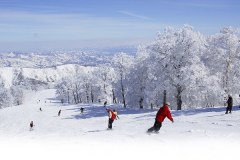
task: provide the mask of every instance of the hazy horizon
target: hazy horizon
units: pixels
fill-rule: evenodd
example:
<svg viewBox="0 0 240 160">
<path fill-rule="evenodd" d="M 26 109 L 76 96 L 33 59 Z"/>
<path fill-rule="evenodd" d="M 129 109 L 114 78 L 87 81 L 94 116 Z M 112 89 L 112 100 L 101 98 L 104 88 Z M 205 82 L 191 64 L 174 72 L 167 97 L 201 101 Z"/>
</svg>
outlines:
<svg viewBox="0 0 240 160">
<path fill-rule="evenodd" d="M 0 51 L 39 51 L 59 49 L 84 48 L 91 48 L 111 47 L 135 45 L 148 42 L 154 39 L 158 31 L 162 31 L 166 27 L 171 26 L 176 28 L 181 27 L 185 24 L 189 24 L 199 31 L 204 34 L 213 34 L 218 33 L 221 28 L 229 26 L 235 27 L 239 27 L 240 17 L 238 13 L 240 8 L 240 2 L 236 0 L 213 0 L 209 1 L 205 0 L 183 0 L 179 1 L 175 0 L 123 0 L 119 1 L 103 0 L 91 0 L 87 1 L 81 0 L 43 0 L 39 1 L 25 0 L 0 0 Z"/>
</svg>

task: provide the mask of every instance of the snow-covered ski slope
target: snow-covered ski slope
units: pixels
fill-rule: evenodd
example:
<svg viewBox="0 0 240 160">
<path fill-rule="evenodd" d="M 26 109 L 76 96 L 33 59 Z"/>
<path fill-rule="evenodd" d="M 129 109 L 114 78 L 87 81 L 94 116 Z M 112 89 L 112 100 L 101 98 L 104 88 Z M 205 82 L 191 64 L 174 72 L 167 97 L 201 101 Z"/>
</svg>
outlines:
<svg viewBox="0 0 240 160">
<path fill-rule="evenodd" d="M 26 159 L 84 159 L 103 159 L 101 158 L 110 159 L 112 155 L 116 159 L 128 158 L 139 159 L 163 158 L 172 159 L 224 159 L 229 158 L 236 159 L 240 148 L 240 111 L 238 107 L 234 107 L 232 114 L 225 115 L 225 107 L 219 108 L 199 109 L 184 111 L 171 111 L 175 122 L 173 124 L 166 118 L 159 133 L 146 134 L 146 130 L 153 125 L 155 116 L 157 110 L 124 109 L 119 106 L 108 105 L 107 107 L 117 109 L 120 119 L 113 122 L 113 130 L 107 130 L 108 117 L 105 108 L 100 105 L 72 105 L 62 104 L 56 99 L 55 90 L 51 89 L 29 94 L 26 99 L 24 105 L 7 108 L 0 110 L 0 148 L 4 157 L 15 159 L 23 158 Z M 29 125 L 32 120 L 35 126 L 33 131 L 29 131 Z M 81 107 L 85 108 L 84 113 L 79 112 Z M 61 115 L 57 115 L 60 109 L 62 110 Z M 38 110 L 41 106 L 42 111 Z"/>
</svg>

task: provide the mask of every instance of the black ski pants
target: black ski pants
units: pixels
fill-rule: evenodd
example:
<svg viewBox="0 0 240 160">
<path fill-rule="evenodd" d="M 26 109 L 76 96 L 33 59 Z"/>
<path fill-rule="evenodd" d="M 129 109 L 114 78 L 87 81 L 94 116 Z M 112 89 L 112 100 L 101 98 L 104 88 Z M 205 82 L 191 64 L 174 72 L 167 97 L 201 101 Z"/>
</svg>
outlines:
<svg viewBox="0 0 240 160">
<path fill-rule="evenodd" d="M 114 120 L 113 121 L 110 117 L 109 119 L 108 126 L 109 129 L 112 129 L 112 124 Z"/>
<path fill-rule="evenodd" d="M 160 122 L 155 121 L 154 126 L 148 129 L 148 132 L 152 132 L 153 131 L 158 132 L 160 129 L 162 125 L 162 123 Z"/>
<path fill-rule="evenodd" d="M 224 114 L 228 114 L 228 110 L 230 114 L 232 110 L 232 106 L 228 106 L 226 109 L 226 113 Z"/>
</svg>

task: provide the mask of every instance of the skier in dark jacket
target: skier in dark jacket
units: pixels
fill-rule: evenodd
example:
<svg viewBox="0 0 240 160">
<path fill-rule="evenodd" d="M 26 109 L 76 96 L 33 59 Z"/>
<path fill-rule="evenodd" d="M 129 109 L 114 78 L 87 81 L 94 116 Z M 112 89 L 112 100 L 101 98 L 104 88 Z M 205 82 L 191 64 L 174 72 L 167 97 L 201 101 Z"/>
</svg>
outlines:
<svg viewBox="0 0 240 160">
<path fill-rule="evenodd" d="M 32 120 L 30 123 L 30 131 L 34 129 L 33 128 L 34 125 Z"/>
<path fill-rule="evenodd" d="M 59 110 L 58 115 L 59 117 L 61 113 L 61 110 Z"/>
<path fill-rule="evenodd" d="M 108 125 L 108 129 L 112 129 L 112 124 L 117 117 L 119 120 L 119 118 L 116 111 L 113 109 L 114 110 L 108 109 L 106 109 L 108 113 L 109 118 Z"/>
<path fill-rule="evenodd" d="M 107 103 L 107 101 L 104 102 L 104 107 L 106 107 Z"/>
<path fill-rule="evenodd" d="M 163 105 L 164 106 L 160 108 L 156 115 L 154 126 L 148 129 L 148 132 L 154 132 L 152 131 L 158 132 L 160 129 L 162 125 L 162 123 L 166 117 L 173 123 L 174 121 L 172 117 L 171 113 L 168 107 L 170 106 L 170 104 L 168 101 L 167 103 Z"/>
<path fill-rule="evenodd" d="M 81 113 L 83 113 L 84 109 L 82 106 L 80 109 Z"/>
<path fill-rule="evenodd" d="M 229 95 L 228 94 L 228 99 L 226 103 L 227 103 L 227 106 L 225 114 L 228 114 L 228 112 L 231 113 L 233 104 L 233 100 L 231 96 Z"/>
</svg>

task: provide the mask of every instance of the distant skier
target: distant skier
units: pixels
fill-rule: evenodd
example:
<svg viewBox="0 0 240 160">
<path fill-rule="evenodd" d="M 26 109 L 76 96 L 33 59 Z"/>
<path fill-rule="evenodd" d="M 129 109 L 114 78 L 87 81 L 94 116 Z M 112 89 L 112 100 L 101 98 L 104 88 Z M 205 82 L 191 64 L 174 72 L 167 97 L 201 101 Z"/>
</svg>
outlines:
<svg viewBox="0 0 240 160">
<path fill-rule="evenodd" d="M 83 113 L 84 109 L 82 106 L 80 109 L 81 113 Z"/>
<path fill-rule="evenodd" d="M 107 101 L 104 102 L 104 107 L 106 107 L 107 103 Z"/>
<path fill-rule="evenodd" d="M 59 110 L 58 115 L 59 117 L 61 113 L 61 110 Z"/>
<path fill-rule="evenodd" d="M 30 131 L 32 131 L 34 126 L 33 121 L 31 121 L 30 124 Z"/>
<path fill-rule="evenodd" d="M 233 100 L 231 96 L 232 95 L 228 95 L 228 99 L 226 103 L 227 103 L 227 106 L 225 114 L 228 114 L 228 112 L 231 113 L 233 104 Z"/>
<path fill-rule="evenodd" d="M 39 110 L 42 111 L 41 107 L 40 106 Z"/>
<path fill-rule="evenodd" d="M 159 110 L 156 115 L 155 122 L 153 127 L 149 128 L 147 132 L 154 132 L 152 131 L 158 132 L 160 129 L 162 125 L 162 123 L 166 117 L 173 123 L 174 121 L 172 117 L 171 113 L 169 109 L 170 103 L 168 102 L 164 104 Z"/>
<path fill-rule="evenodd" d="M 113 109 L 114 110 L 108 109 L 106 109 L 108 113 L 109 120 L 108 123 L 108 129 L 112 129 L 112 125 L 115 119 L 118 118 L 119 120 L 119 118 L 116 111 Z"/>
</svg>

